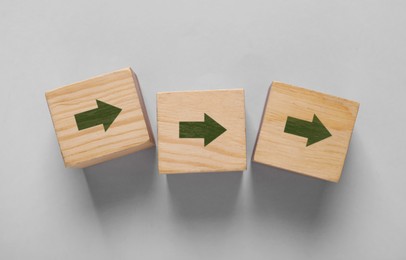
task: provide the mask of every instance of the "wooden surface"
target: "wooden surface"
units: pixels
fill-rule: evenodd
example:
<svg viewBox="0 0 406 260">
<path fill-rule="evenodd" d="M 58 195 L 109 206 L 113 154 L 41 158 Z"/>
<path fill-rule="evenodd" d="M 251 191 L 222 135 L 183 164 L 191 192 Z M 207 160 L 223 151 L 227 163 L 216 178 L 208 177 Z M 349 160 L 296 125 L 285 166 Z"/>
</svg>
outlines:
<svg viewBox="0 0 406 260">
<path fill-rule="evenodd" d="M 63 158 L 66 167 L 85 167 L 134 152 L 154 145 L 154 140 L 153 136 L 138 82 L 136 76 L 130 68 L 126 68 L 118 71 L 103 75 L 84 81 L 76 83 L 53 90 L 46 93 L 46 97 Z M 96 126 L 79 131 L 75 119 L 74 115 L 86 111 L 97 108 L 96 101 L 97 99 L 123 109 L 106 132 L 102 125 Z"/>
<path fill-rule="evenodd" d="M 158 167 L 161 174 L 201 172 L 241 171 L 246 169 L 246 148 L 244 89 L 235 89 L 233 90 L 221 90 L 157 93 L 158 145 Z M 205 113 L 224 127 L 227 130 L 210 143 L 205 146 L 203 138 L 186 138 L 184 139 L 179 137 L 179 122 L 183 121 L 198 122 L 203 122 Z"/>
<path fill-rule="evenodd" d="M 256 145 L 254 149 L 253 161 L 264 164 L 277 167 L 310 176 L 334 182 L 338 182 L 340 178 L 352 133 L 358 111 L 359 104 L 355 102 L 278 82 L 273 82 L 267 97 L 267 101 Z M 314 114 L 318 117 L 331 134 L 331 136 L 319 142 L 306 146 L 307 139 L 299 136 L 286 133 L 284 131 L 285 126 L 288 116 L 298 118 L 303 120 L 312 121 Z"/>
</svg>

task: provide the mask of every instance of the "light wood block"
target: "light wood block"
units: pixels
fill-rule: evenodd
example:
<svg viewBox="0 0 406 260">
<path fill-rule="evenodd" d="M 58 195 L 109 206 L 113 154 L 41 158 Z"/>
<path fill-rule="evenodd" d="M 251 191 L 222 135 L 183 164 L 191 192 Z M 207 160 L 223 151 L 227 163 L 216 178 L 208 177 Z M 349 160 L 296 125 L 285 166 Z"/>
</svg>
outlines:
<svg viewBox="0 0 406 260">
<path fill-rule="evenodd" d="M 355 102 L 278 82 L 273 82 L 269 91 L 260 129 L 258 134 L 253 156 L 253 161 L 321 179 L 333 182 L 338 182 L 340 178 L 356 118 L 358 112 L 359 104 Z"/>
<path fill-rule="evenodd" d="M 154 146 L 154 140 L 138 81 L 136 75 L 130 68 L 127 68 L 69 85 L 47 92 L 46 97 L 64 162 L 66 167 L 85 167 Z"/>
<path fill-rule="evenodd" d="M 176 92 L 165 92 L 157 94 L 158 145 L 158 166 L 160 174 L 203 172 L 242 171 L 246 169 L 246 146 L 244 89 L 234 89 L 232 90 L 219 90 Z M 209 127 L 204 122 L 212 123 Z M 213 123 L 211 119 L 218 123 Z"/>
</svg>

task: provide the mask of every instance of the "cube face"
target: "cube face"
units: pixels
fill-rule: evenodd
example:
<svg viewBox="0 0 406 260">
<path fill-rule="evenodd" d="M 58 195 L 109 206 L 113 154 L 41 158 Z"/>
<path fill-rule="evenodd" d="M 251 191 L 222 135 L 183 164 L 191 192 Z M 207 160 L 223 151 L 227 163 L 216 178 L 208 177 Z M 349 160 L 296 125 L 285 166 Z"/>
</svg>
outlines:
<svg viewBox="0 0 406 260">
<path fill-rule="evenodd" d="M 64 162 L 66 167 L 85 167 L 153 146 L 154 140 L 150 125 L 143 101 L 137 78 L 131 69 L 127 68 L 53 90 L 46 93 L 46 97 L 51 115 Z"/>
<path fill-rule="evenodd" d="M 158 167 L 161 174 L 205 172 L 242 171 L 246 169 L 246 144 L 244 90 L 240 89 L 233 90 L 216 90 L 181 92 L 166 92 L 157 94 L 158 143 Z"/>
<path fill-rule="evenodd" d="M 340 178 L 348 148 L 359 107 L 359 103 L 278 82 L 273 82 L 269 92 L 253 157 L 253 161 L 295 172 L 309 176 L 333 182 L 338 182 Z"/>
</svg>

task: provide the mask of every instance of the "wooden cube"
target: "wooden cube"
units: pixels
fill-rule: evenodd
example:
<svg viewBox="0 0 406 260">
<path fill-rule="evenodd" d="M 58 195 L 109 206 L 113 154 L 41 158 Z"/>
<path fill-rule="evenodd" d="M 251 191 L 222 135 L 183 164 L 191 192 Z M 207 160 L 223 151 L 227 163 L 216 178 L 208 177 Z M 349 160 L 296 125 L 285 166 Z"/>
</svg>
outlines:
<svg viewBox="0 0 406 260">
<path fill-rule="evenodd" d="M 358 103 L 344 99 L 273 81 L 269 91 L 260 129 L 258 134 L 253 156 L 253 161 L 329 181 L 338 182 L 340 178 L 359 107 Z"/>
<path fill-rule="evenodd" d="M 160 174 L 186 173 L 197 172 L 210 172 L 241 171 L 246 169 L 246 145 L 245 124 L 244 89 L 235 89 L 231 90 L 218 90 L 157 93 L 158 144 L 158 166 Z"/>
<path fill-rule="evenodd" d="M 46 92 L 46 97 L 64 162 L 66 167 L 86 167 L 150 147 L 154 145 L 154 139 L 136 75 L 130 68 L 120 70 Z"/>
</svg>

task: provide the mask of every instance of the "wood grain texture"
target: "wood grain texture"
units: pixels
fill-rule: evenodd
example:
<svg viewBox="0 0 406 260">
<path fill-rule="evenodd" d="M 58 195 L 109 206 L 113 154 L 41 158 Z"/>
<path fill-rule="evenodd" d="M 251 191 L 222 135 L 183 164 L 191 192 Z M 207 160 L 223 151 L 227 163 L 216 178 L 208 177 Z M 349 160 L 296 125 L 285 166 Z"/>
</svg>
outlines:
<svg viewBox="0 0 406 260">
<path fill-rule="evenodd" d="M 46 97 L 60 148 L 64 161 L 66 167 L 85 167 L 131 153 L 154 145 L 154 140 L 138 81 L 136 76 L 130 68 L 127 68 L 87 80 L 69 85 L 47 92 Z M 86 111 L 97 108 L 96 100 L 100 100 L 123 109 L 106 132 L 103 128 L 103 124 L 79 131 L 75 121 L 74 115 Z"/>
<path fill-rule="evenodd" d="M 269 91 L 259 133 L 258 134 L 253 156 L 253 161 L 280 168 L 313 177 L 334 182 L 338 182 L 340 178 L 356 118 L 358 112 L 359 104 L 355 102 L 278 82 L 273 82 Z M 312 121 L 315 113 L 331 134 L 331 136 L 319 142 L 306 146 L 307 139 L 300 136 L 289 134 L 284 132 L 285 126 L 288 116 L 298 118 L 303 120 Z"/>
<path fill-rule="evenodd" d="M 158 166 L 160 174 L 186 173 L 197 172 L 208 172 L 241 171 L 246 169 L 246 148 L 245 115 L 244 90 L 240 89 L 234 89 L 232 90 L 216 90 L 181 92 L 166 92 L 157 94 L 158 145 Z M 204 146 L 204 138 L 179 138 L 179 122 L 184 121 L 203 122 L 205 113 L 224 127 L 227 130 L 206 146 Z"/>
</svg>

